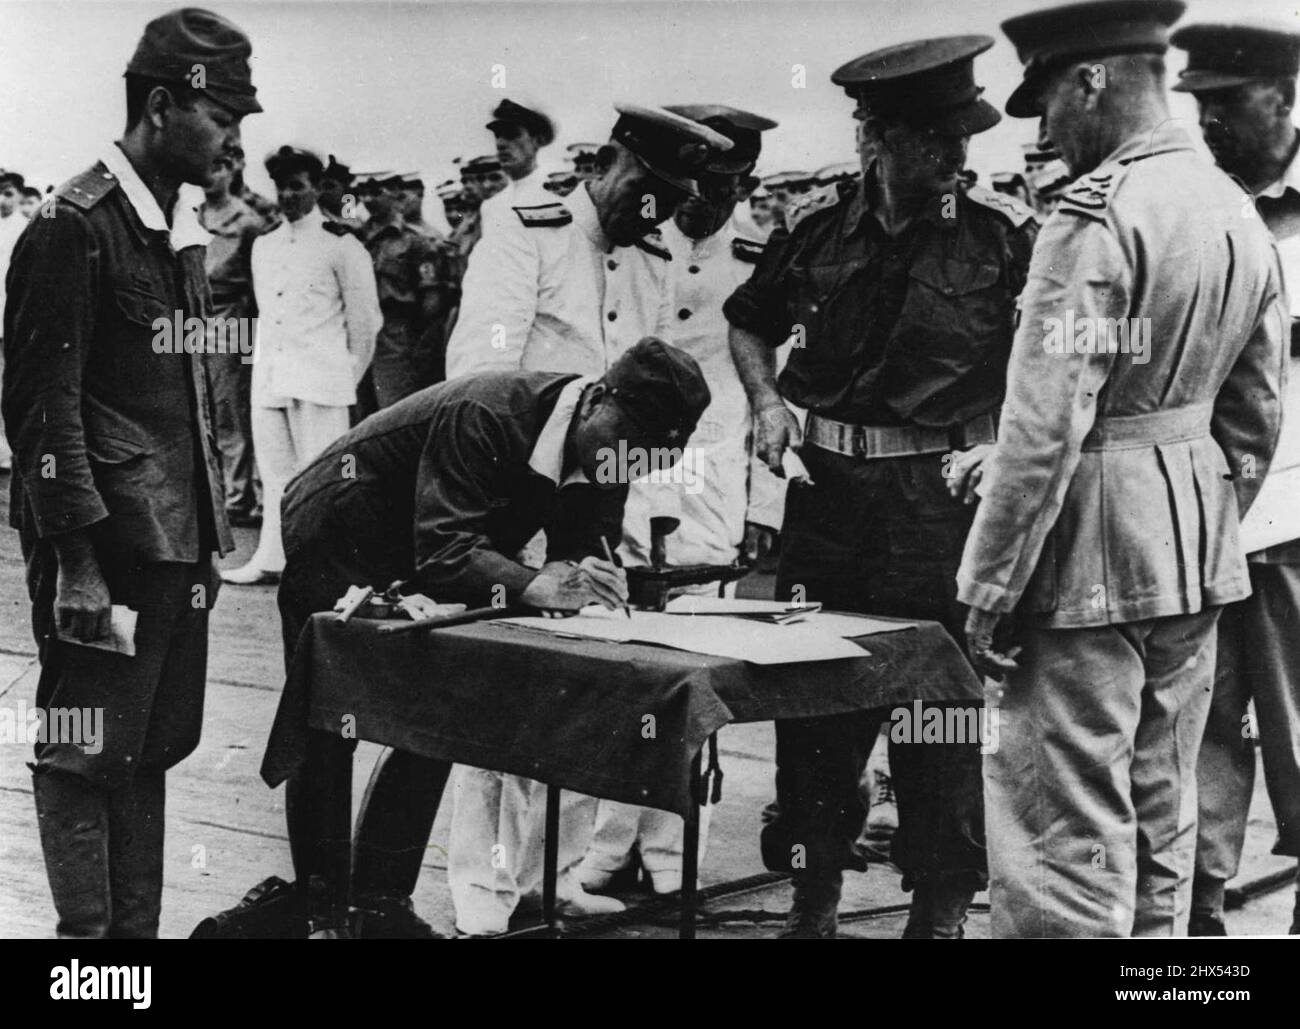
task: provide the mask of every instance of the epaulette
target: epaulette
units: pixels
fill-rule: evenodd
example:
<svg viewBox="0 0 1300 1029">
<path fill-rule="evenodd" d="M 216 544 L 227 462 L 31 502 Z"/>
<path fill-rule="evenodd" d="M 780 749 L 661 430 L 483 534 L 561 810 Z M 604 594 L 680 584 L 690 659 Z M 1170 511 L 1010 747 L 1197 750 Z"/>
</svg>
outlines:
<svg viewBox="0 0 1300 1029">
<path fill-rule="evenodd" d="M 974 184 L 966 192 L 966 196 L 972 201 L 984 207 L 995 211 L 1007 218 L 1017 229 L 1035 218 L 1035 212 L 1027 205 L 1006 194 L 1000 193 Z"/>
<path fill-rule="evenodd" d="M 119 184 L 117 179 L 101 161 L 70 179 L 58 188 L 55 195 L 82 210 L 89 211 Z"/>
<path fill-rule="evenodd" d="M 787 230 L 793 232 L 798 223 L 817 211 L 834 206 L 848 194 L 842 194 L 833 184 L 813 190 L 786 208 L 785 216 Z"/>
<path fill-rule="evenodd" d="M 756 263 L 760 260 L 766 249 L 766 243 L 747 239 L 740 237 L 735 237 L 732 242 L 731 248 L 733 257 L 745 263 Z"/>
<path fill-rule="evenodd" d="M 530 228 L 551 227 L 560 227 L 570 224 L 573 219 L 571 211 L 562 203 L 558 202 L 533 206 L 516 206 L 512 208 L 525 226 Z"/>
<path fill-rule="evenodd" d="M 648 253 L 667 261 L 672 261 L 671 253 L 664 244 L 662 235 L 658 229 L 653 229 L 635 242 L 635 246 Z"/>
<path fill-rule="evenodd" d="M 1113 163 L 1105 165 L 1078 179 L 1062 194 L 1056 210 L 1104 221 L 1107 209 L 1128 166 L 1121 164 Z"/>
</svg>

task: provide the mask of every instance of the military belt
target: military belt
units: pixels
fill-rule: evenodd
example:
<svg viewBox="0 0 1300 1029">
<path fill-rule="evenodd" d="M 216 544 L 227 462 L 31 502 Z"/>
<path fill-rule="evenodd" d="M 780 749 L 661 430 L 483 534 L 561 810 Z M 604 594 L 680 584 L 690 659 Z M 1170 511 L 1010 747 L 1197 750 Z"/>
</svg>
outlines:
<svg viewBox="0 0 1300 1029">
<path fill-rule="evenodd" d="M 804 434 L 805 442 L 823 449 L 849 456 L 870 459 L 902 457 L 941 452 L 996 441 L 996 423 L 992 413 L 979 415 L 950 429 L 914 426 L 866 426 L 843 423 L 820 415 L 809 413 Z"/>
<path fill-rule="evenodd" d="M 1134 449 L 1159 444 L 1168 444 L 1208 436 L 1214 404 L 1207 402 L 1135 415 L 1098 417 L 1083 443 L 1082 449 L 1086 451 L 1104 451 Z"/>
</svg>

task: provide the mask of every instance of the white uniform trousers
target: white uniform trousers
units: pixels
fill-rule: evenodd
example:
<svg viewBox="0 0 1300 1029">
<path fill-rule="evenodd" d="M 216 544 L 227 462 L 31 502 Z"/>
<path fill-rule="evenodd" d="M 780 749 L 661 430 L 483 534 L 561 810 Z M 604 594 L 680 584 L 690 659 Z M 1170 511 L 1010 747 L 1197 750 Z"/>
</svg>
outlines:
<svg viewBox="0 0 1300 1029">
<path fill-rule="evenodd" d="M 255 456 L 263 485 L 263 521 L 257 549 L 249 563 L 265 571 L 282 572 L 286 561 L 281 532 L 281 500 L 287 483 L 310 462 L 349 429 L 348 407 L 344 406 L 329 406 L 293 399 L 284 407 L 251 406 L 251 422 Z"/>
</svg>

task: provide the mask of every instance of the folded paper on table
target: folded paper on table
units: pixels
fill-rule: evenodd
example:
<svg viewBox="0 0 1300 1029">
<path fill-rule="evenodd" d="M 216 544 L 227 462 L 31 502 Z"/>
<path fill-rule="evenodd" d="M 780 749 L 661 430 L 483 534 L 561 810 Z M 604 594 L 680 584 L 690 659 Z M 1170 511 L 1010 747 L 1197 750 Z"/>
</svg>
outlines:
<svg viewBox="0 0 1300 1029">
<path fill-rule="evenodd" d="M 551 633 L 557 636 L 575 636 L 617 642 L 649 643 L 686 651 L 747 661 L 758 664 L 784 664 L 863 657 L 866 651 L 833 632 L 818 629 L 808 623 L 780 625 L 722 616 L 699 616 L 690 618 L 655 612 L 633 611 L 629 620 L 620 612 L 610 612 L 602 608 L 587 608 L 572 618 L 554 619 L 527 617 L 502 619 L 493 624 L 522 627 Z"/>
</svg>

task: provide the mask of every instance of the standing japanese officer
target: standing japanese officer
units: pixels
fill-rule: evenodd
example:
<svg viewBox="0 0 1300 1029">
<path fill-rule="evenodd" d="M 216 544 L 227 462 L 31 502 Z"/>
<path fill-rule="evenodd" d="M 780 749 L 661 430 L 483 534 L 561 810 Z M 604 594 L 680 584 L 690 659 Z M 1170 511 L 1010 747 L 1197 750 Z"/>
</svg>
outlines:
<svg viewBox="0 0 1300 1029">
<path fill-rule="evenodd" d="M 776 596 L 815 601 L 843 610 L 939 621 L 960 640 L 964 616 L 953 583 L 972 508 L 947 490 L 945 454 L 993 442 L 1014 326 L 1015 300 L 1023 285 L 1036 232 L 1031 211 L 1010 198 L 976 187 L 960 192 L 955 185 L 971 137 L 1001 120 L 975 83 L 973 59 L 993 45 L 991 38 L 970 35 L 904 43 L 865 55 L 839 68 L 832 77 L 857 103 L 862 184 L 815 193 L 787 213 L 788 235 L 774 233 L 753 275 L 725 303 L 732 353 L 756 415 L 757 451 L 776 471 L 786 447 L 800 447 L 813 484 L 788 489 Z M 777 722 L 777 788 L 780 816 L 763 830 L 764 857 L 770 868 L 796 873 L 787 936 L 834 937 L 843 867 L 865 867 L 852 845 L 864 823 L 858 780 L 886 709 L 863 716 Z M 913 893 L 907 937 L 960 937 L 969 902 L 985 880 L 979 739 L 890 746 L 900 823 L 891 854 Z M 793 349 L 777 384 L 774 352 L 789 339 Z M 809 410 L 803 434 L 785 401 Z"/>
<path fill-rule="evenodd" d="M 984 764 L 993 934 L 1000 937 L 1167 936 L 1186 933 L 1196 833 L 1196 760 L 1211 699 L 1218 609 L 1251 592 L 1237 524 L 1260 488 L 1278 437 L 1283 340 L 1289 331 L 1276 249 L 1261 218 L 1243 216 L 1243 189 L 1197 154 L 1189 137 L 1169 116 L 1163 79 L 1168 26 L 1184 11 L 1180 0 L 1109 0 L 1049 9 L 1011 19 L 1003 25 L 1025 66 L 1025 78 L 1006 104 L 1012 117 L 1037 117 L 1076 178 L 1040 235 L 1021 304 L 1000 431 L 958 577 L 960 599 L 970 606 L 967 643 L 979 671 L 1005 676 L 999 747 Z M 993 631 L 1014 611 L 1022 652 L 1017 663 Z"/>
<path fill-rule="evenodd" d="M 218 588 L 210 555 L 232 550 L 206 365 L 175 339 L 160 346 L 158 326 L 209 313 L 202 232 L 195 211 L 177 195 L 183 183 L 208 185 L 217 156 L 239 144 L 241 117 L 261 110 L 249 73 L 250 42 L 241 29 L 212 12 L 187 7 L 152 20 L 126 70 L 126 133 L 93 165 L 58 189 L 54 217 L 35 219 L 15 251 L 5 323 L 6 365 L 2 410 L 16 447 L 11 518 L 21 534 L 42 668 L 36 695 L 40 708 L 103 712 L 103 738 L 94 746 L 58 738 L 37 745 L 33 781 L 42 844 L 61 937 L 156 937 L 163 876 L 164 772 L 192 752 L 199 740 L 206 670 L 208 613 Z M 84 645 L 108 640 L 115 604 L 137 611 L 133 656 Z"/>
<path fill-rule="evenodd" d="M 1300 858 L 1300 565 L 1300 388 L 1300 333 L 1296 329 L 1300 303 L 1300 134 L 1292 120 L 1300 62 L 1300 32 L 1259 26 L 1214 24 L 1185 26 L 1170 41 L 1188 51 L 1188 66 L 1172 89 L 1196 96 L 1205 140 L 1219 165 L 1239 179 L 1255 198 L 1255 207 L 1277 242 L 1290 295 L 1291 338 L 1282 434 L 1261 496 L 1243 523 L 1242 540 L 1248 551 L 1251 597 L 1227 606 L 1220 616 L 1214 694 L 1198 765 L 1199 817 L 1190 935 L 1223 935 L 1224 884 L 1237 874 L 1255 776 L 1255 733 L 1244 730 L 1248 701 L 1254 701 L 1266 783 L 1279 835 L 1273 853 Z M 1290 931 L 1300 934 L 1300 891 Z"/>
</svg>

